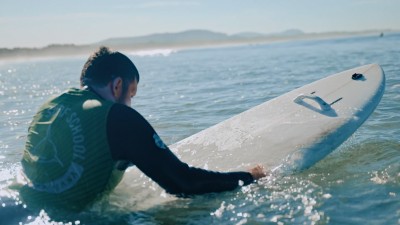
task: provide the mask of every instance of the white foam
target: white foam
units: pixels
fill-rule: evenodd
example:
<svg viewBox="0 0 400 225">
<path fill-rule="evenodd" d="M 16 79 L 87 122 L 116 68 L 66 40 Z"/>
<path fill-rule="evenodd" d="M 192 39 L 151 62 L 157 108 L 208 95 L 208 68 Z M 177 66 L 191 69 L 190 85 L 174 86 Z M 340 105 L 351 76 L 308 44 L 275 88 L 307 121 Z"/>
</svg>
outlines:
<svg viewBox="0 0 400 225">
<path fill-rule="evenodd" d="M 157 56 L 168 56 L 173 53 L 176 53 L 177 51 L 178 50 L 170 49 L 155 49 L 151 50 L 147 50 L 137 51 L 129 53 L 129 55 L 138 56 L 143 57 L 148 56 L 152 57 Z"/>
</svg>

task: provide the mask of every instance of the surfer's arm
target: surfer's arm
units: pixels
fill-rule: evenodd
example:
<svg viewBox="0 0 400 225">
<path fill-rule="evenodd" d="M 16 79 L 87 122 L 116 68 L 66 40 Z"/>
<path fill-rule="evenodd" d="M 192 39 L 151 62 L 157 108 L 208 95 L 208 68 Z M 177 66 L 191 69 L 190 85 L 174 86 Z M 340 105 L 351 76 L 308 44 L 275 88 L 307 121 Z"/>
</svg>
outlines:
<svg viewBox="0 0 400 225">
<path fill-rule="evenodd" d="M 127 160 L 134 164 L 145 174 L 157 183 L 169 193 L 180 195 L 184 195 L 199 194 L 232 190 L 241 185 L 247 185 L 254 181 L 252 174 L 248 172 L 231 172 L 225 173 L 215 172 L 189 166 L 178 159 L 170 150 L 166 145 L 164 145 L 150 124 L 137 112 L 131 108 L 117 104 L 113 106 L 110 111 L 107 125 L 109 145 L 114 159 L 119 160 Z"/>
</svg>

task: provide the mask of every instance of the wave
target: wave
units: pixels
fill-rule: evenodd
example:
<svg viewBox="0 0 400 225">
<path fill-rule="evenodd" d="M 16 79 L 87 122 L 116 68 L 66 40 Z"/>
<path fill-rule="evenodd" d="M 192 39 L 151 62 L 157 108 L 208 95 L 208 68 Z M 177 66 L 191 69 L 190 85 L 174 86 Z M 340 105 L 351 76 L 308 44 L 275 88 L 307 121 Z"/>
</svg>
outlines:
<svg viewBox="0 0 400 225">
<path fill-rule="evenodd" d="M 166 57 L 172 54 L 177 52 L 177 50 L 173 49 L 155 49 L 151 50 L 144 50 L 132 52 L 128 53 L 129 55 L 142 57 L 146 57 L 150 56 L 151 57 L 158 56 L 162 56 Z"/>
</svg>

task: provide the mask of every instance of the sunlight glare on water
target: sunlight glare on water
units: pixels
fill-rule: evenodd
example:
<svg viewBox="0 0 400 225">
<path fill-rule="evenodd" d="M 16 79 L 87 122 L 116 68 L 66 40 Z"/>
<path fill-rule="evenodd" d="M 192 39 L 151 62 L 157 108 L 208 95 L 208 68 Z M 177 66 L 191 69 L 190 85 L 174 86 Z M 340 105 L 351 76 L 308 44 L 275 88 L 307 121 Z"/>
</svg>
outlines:
<svg viewBox="0 0 400 225">
<path fill-rule="evenodd" d="M 21 167 L 20 163 L 29 124 L 38 107 L 48 98 L 58 94 L 70 87 L 78 87 L 80 72 L 86 58 L 64 58 L 1 63 L 0 68 L 0 219 L 11 224 L 214 224 L 400 224 L 400 104 L 400 71 L 398 62 L 400 51 L 392 46 L 400 46 L 400 34 L 389 34 L 382 38 L 376 36 L 295 42 L 233 47 L 156 52 L 129 55 L 137 66 L 141 76 L 138 93 L 133 100 L 133 107 L 149 120 L 164 141 L 169 145 L 281 94 L 331 74 L 365 64 L 380 63 L 386 74 L 386 91 L 379 106 L 363 126 L 347 141 L 330 155 L 309 169 L 291 174 L 275 174 L 256 183 L 228 192 L 184 198 L 169 196 L 148 178 L 134 168 L 113 193 L 89 209 L 77 214 L 50 216 L 44 211 L 32 211 L 20 201 L 17 194 L 7 187 L 14 182 Z M 207 168 L 210 162 L 197 162 Z M 204 152 L 210 161 L 213 157 Z"/>
</svg>

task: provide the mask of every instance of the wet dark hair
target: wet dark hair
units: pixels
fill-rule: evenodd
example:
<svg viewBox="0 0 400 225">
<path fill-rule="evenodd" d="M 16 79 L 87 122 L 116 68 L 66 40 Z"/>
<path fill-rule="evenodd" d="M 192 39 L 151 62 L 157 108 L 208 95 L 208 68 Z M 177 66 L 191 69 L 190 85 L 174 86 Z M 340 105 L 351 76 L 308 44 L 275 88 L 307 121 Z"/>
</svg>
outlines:
<svg viewBox="0 0 400 225">
<path fill-rule="evenodd" d="M 128 57 L 121 53 L 116 51 L 111 51 L 108 47 L 102 46 L 88 58 L 82 70 L 80 80 L 81 87 L 88 86 L 97 86 L 102 87 L 106 86 L 109 82 L 120 76 L 123 81 L 123 88 L 125 89 L 129 87 L 129 84 L 135 80 L 139 83 L 139 74 L 137 69 L 132 61 Z"/>
</svg>

